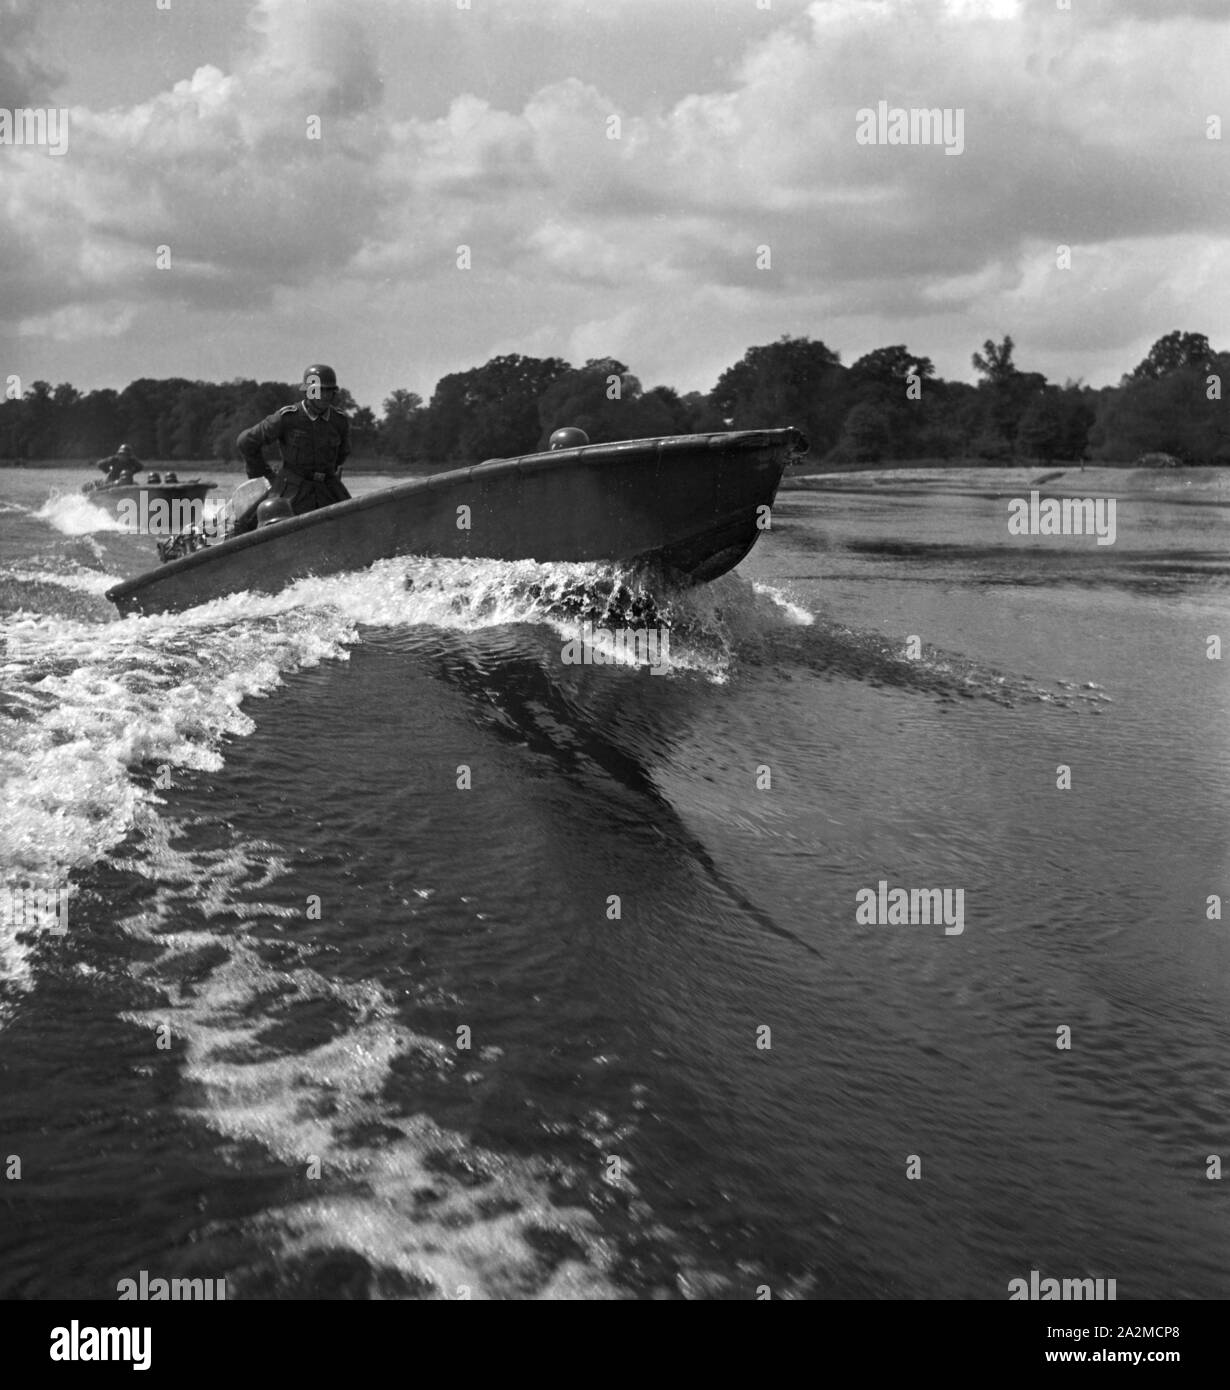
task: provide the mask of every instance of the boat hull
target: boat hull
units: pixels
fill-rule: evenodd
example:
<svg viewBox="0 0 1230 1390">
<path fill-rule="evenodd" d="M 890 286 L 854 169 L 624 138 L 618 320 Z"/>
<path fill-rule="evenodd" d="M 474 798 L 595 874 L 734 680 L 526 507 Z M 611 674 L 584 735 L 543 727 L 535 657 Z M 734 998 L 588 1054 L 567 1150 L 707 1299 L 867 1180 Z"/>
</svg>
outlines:
<svg viewBox="0 0 1230 1390">
<path fill-rule="evenodd" d="M 112 588 L 107 595 L 124 614 L 176 611 L 244 590 L 274 592 L 300 578 L 363 569 L 377 560 L 411 554 L 455 558 L 652 564 L 683 582 L 706 582 L 736 565 L 756 543 L 786 464 L 806 452 L 806 442 L 796 429 L 776 429 L 627 441 L 493 461 L 404 483 L 271 525 L 181 558 Z"/>
<path fill-rule="evenodd" d="M 217 487 L 216 483 L 208 482 L 169 484 L 121 484 L 95 488 L 85 493 L 87 500 L 117 516 L 122 516 L 132 508 L 136 508 L 135 514 L 146 512 L 156 500 L 169 505 L 187 502 L 203 502 L 209 492 Z"/>
</svg>

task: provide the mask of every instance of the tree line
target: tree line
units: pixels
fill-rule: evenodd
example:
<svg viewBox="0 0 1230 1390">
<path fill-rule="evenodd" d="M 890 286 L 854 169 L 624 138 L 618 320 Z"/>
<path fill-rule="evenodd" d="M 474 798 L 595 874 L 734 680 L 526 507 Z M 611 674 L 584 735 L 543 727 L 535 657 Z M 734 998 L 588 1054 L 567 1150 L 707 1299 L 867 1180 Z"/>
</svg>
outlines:
<svg viewBox="0 0 1230 1390">
<path fill-rule="evenodd" d="M 674 434 L 795 425 L 811 440 L 812 459 L 840 466 L 910 460 L 1008 462 L 1012 460 L 1129 462 L 1147 453 L 1168 454 L 1187 464 L 1230 463 L 1230 429 L 1220 390 L 1230 371 L 1230 353 L 1212 351 L 1205 335 L 1174 331 L 1159 339 L 1142 362 L 1112 387 L 1094 389 L 1070 380 L 1061 387 L 1015 364 L 1013 339 L 989 340 L 970 359 L 980 378 L 977 384 L 939 379 L 931 361 L 898 344 L 870 351 L 847 367 L 822 341 L 790 336 L 749 349 L 707 392 L 680 393 L 665 384 L 646 390 L 625 364 L 614 358 L 591 359 L 578 368 L 561 359 L 506 355 L 440 379 L 429 402 L 407 389 L 393 390 L 379 419 L 342 389 L 337 403 L 351 413 L 353 456 L 412 464 L 458 465 L 544 449 L 554 428 L 579 425 L 594 443 Z M 232 460 L 238 432 L 302 395 L 298 385 L 237 379 L 219 384 L 179 379 L 140 379 L 119 392 L 107 388 L 82 394 L 70 385 L 35 381 L 20 397 L 0 402 L 0 459 L 95 458 L 127 441 L 139 457 L 168 461 Z"/>
</svg>

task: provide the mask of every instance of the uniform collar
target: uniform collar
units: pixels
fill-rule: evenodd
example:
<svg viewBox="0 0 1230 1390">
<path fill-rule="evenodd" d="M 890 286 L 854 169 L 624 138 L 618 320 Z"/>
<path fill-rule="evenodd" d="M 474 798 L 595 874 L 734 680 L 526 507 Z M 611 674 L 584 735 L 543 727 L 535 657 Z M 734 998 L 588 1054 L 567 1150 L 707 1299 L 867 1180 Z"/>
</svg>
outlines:
<svg viewBox="0 0 1230 1390">
<path fill-rule="evenodd" d="M 332 410 L 331 405 L 325 405 L 317 413 L 313 413 L 307 398 L 305 397 L 302 402 L 305 412 L 312 421 L 323 417 L 328 418 Z"/>
</svg>

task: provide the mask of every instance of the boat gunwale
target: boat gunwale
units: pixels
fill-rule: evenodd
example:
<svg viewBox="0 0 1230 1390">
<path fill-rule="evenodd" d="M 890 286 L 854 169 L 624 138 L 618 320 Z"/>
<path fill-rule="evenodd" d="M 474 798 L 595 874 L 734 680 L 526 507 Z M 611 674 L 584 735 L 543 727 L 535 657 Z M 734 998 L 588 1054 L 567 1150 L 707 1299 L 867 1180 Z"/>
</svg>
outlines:
<svg viewBox="0 0 1230 1390">
<path fill-rule="evenodd" d="M 89 492 L 83 490 L 81 495 L 88 497 L 95 496 L 113 496 L 120 492 L 142 492 L 149 491 L 158 492 L 167 491 L 176 492 L 188 490 L 210 490 L 220 487 L 218 482 L 199 480 L 187 480 L 182 482 L 166 484 L 162 483 L 140 483 L 105 485 L 92 488 Z"/>
</svg>

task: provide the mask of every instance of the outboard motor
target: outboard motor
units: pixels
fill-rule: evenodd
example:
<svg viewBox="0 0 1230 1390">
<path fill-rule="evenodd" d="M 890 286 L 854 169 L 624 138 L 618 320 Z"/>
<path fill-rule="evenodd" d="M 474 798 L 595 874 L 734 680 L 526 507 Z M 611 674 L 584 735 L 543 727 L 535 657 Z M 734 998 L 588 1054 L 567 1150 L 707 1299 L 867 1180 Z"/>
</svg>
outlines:
<svg viewBox="0 0 1230 1390">
<path fill-rule="evenodd" d="M 290 503 L 285 497 L 281 497 L 267 498 L 258 505 L 256 514 L 258 529 L 293 517 L 294 513 Z"/>
</svg>

